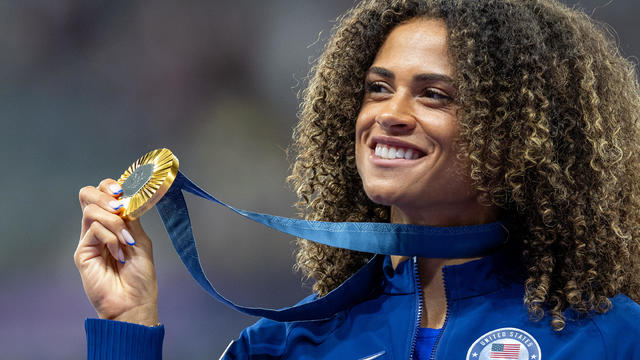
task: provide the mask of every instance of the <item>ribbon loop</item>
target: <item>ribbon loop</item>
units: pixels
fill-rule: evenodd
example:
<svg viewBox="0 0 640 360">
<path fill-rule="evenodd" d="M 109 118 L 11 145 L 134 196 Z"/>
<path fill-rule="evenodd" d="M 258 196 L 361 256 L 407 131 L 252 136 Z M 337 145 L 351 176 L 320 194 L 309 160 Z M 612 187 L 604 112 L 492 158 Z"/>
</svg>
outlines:
<svg viewBox="0 0 640 360">
<path fill-rule="evenodd" d="M 503 226 L 498 222 L 489 224 L 453 227 L 439 227 L 383 223 L 345 222 L 329 222 L 302 220 L 251 212 L 235 208 L 220 201 L 200 188 L 179 171 L 177 176 L 171 187 L 156 206 L 174 247 L 190 274 L 208 294 L 225 304 L 246 314 L 268 318 L 277 321 L 296 321 L 324 319 L 360 301 L 376 287 L 375 281 L 381 271 L 383 255 L 375 256 L 363 267 L 342 284 L 324 297 L 295 306 L 281 309 L 270 309 L 239 306 L 220 295 L 207 278 L 201 266 L 188 212 L 182 190 L 222 205 L 242 216 L 282 232 L 322 244 L 369 253 L 387 255 L 399 255 L 438 258 L 466 258 L 484 255 L 506 241 L 506 234 Z"/>
</svg>

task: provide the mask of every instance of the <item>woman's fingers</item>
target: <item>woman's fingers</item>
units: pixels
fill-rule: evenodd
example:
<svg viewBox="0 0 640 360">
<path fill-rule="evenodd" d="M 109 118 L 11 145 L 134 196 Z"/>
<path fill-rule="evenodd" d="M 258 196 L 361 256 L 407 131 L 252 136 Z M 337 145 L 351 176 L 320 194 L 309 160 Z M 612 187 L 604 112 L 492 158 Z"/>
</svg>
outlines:
<svg viewBox="0 0 640 360">
<path fill-rule="evenodd" d="M 103 192 L 109 194 L 114 197 L 120 197 L 122 194 L 122 189 L 120 185 L 113 179 L 108 178 L 103 180 L 102 180 L 98 186 L 98 189 Z"/>
<path fill-rule="evenodd" d="M 90 203 L 83 209 L 82 230 L 81 234 L 85 234 L 86 232 L 94 222 L 98 222 L 115 235 L 122 245 L 135 245 L 135 241 L 128 230 L 124 220 L 119 215 L 115 213 L 113 209 L 104 209 L 104 207 L 95 203 Z"/>
<path fill-rule="evenodd" d="M 138 219 L 126 221 L 127 226 L 122 235 L 129 246 L 135 244 L 138 239 L 146 243 L 150 246 L 150 241 L 144 241 L 148 238 L 141 226 Z M 119 183 L 112 179 L 108 179 L 101 180 L 101 182 L 98 186 L 98 190 L 118 199 L 122 194 L 122 189 Z M 118 208 L 115 213 L 120 213 L 124 208 Z"/>
<path fill-rule="evenodd" d="M 115 197 L 104 192 L 92 186 L 86 186 L 80 190 L 79 195 L 79 199 L 81 206 L 83 210 L 90 204 L 96 204 L 103 208 L 103 209 L 112 213 L 119 213 L 123 210 L 123 206 L 121 202 Z"/>
<path fill-rule="evenodd" d="M 89 228 L 80 241 L 74 257 L 76 264 L 79 268 L 88 261 L 103 256 L 103 249 L 106 247 L 113 258 L 124 264 L 125 260 L 124 253 L 121 247 L 119 240 L 115 234 L 105 227 L 100 222 L 94 221 L 89 227 Z"/>
<path fill-rule="evenodd" d="M 104 227 L 113 232 L 123 245 L 135 245 L 135 240 L 127 229 L 126 224 L 119 215 L 123 209 L 123 205 L 117 198 L 122 194 L 122 190 L 118 183 L 112 179 L 105 179 L 97 187 L 88 186 L 81 189 L 79 193 L 79 200 L 83 209 L 83 219 L 81 237 L 85 234 L 92 222 L 99 221 Z"/>
<path fill-rule="evenodd" d="M 133 238 L 138 246 L 139 243 L 140 247 L 147 249 L 150 253 L 151 249 L 151 242 L 149 238 L 145 232 L 141 224 L 139 219 L 135 219 L 133 220 L 129 220 L 125 221 L 129 230 L 131 235 L 133 235 Z"/>
</svg>

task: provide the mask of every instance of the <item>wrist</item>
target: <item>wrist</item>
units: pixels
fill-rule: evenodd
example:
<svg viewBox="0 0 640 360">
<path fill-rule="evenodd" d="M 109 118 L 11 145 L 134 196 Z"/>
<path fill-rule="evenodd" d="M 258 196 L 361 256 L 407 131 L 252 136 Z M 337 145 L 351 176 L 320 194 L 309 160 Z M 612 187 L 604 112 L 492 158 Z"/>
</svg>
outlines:
<svg viewBox="0 0 640 360">
<path fill-rule="evenodd" d="M 151 327 L 160 326 L 157 306 L 153 305 L 148 305 L 146 306 L 141 306 L 128 310 L 117 316 L 112 317 L 99 315 L 100 318 L 123 322 L 131 323 Z"/>
</svg>

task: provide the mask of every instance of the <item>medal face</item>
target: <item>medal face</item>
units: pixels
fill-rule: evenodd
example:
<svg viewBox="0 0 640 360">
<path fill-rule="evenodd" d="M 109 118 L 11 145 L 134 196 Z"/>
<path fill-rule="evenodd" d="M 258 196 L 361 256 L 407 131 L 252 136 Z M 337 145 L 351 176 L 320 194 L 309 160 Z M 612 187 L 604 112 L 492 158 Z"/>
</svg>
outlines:
<svg viewBox="0 0 640 360">
<path fill-rule="evenodd" d="M 130 220 L 138 218 L 143 214 L 154 206 L 164 195 L 170 187 L 177 174 L 179 165 L 178 160 L 169 149 L 157 149 L 146 154 L 131 165 L 118 180 L 123 190 L 123 195 L 121 199 L 125 209 L 122 214 L 122 217 Z"/>
<path fill-rule="evenodd" d="M 123 197 L 131 197 L 143 188 L 151 178 L 153 174 L 153 164 L 145 164 L 135 169 L 131 174 L 121 185 L 123 192 Z"/>
</svg>

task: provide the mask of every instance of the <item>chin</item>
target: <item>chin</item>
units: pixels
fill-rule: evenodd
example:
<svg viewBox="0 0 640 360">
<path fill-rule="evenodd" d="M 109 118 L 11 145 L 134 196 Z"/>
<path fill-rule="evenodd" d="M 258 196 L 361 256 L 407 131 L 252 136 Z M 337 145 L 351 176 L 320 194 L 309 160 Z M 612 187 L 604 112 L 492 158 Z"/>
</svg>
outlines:
<svg viewBox="0 0 640 360">
<path fill-rule="evenodd" d="M 368 198 L 373 202 L 380 205 L 389 206 L 396 205 L 401 202 L 402 194 L 398 194 L 398 188 L 392 189 L 383 189 L 375 188 L 364 186 L 364 190 Z"/>
</svg>

